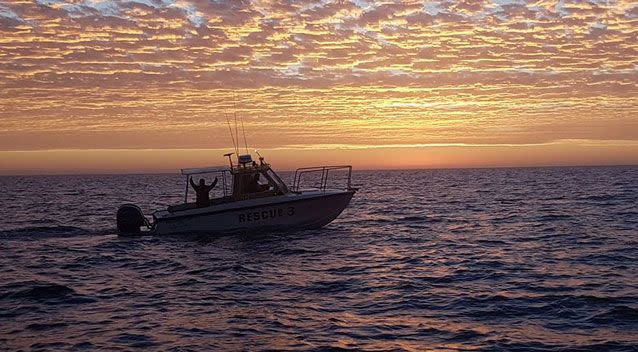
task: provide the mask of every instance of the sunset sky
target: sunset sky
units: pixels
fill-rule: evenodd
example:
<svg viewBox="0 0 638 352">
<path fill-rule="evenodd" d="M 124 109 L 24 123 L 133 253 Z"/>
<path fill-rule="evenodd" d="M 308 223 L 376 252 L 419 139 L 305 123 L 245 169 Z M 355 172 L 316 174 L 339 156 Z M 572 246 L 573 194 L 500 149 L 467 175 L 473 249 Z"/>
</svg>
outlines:
<svg viewBox="0 0 638 352">
<path fill-rule="evenodd" d="M 222 154 L 233 149 L 224 112 L 243 119 L 250 150 L 257 148 L 281 169 L 325 163 L 351 163 L 360 168 L 383 168 L 627 164 L 638 164 L 638 3 L 631 1 L 335 1 L 274 1 L 144 0 L 114 1 L 90 0 L 0 0 L 0 174 L 114 171 L 154 171 L 225 163 Z"/>
</svg>

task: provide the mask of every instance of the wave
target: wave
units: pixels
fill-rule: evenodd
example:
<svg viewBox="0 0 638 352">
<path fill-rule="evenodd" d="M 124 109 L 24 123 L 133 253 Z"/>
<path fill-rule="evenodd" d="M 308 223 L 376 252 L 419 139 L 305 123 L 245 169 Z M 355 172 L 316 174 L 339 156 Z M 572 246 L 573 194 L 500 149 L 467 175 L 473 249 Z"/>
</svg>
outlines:
<svg viewBox="0 0 638 352">
<path fill-rule="evenodd" d="M 446 221 L 446 219 L 441 218 L 437 217 L 417 216 L 412 215 L 414 216 L 407 216 L 397 219 L 397 224 L 406 223 L 437 223 Z"/>
<path fill-rule="evenodd" d="M 112 342 L 125 345 L 129 347 L 136 348 L 145 348 L 150 347 L 158 345 L 151 336 L 139 334 L 123 333 L 111 339 Z"/>
<path fill-rule="evenodd" d="M 573 216 L 565 214 L 550 214 L 546 215 L 543 215 L 539 217 L 536 218 L 537 221 L 545 222 L 556 221 L 561 221 L 571 219 L 573 218 Z"/>
<path fill-rule="evenodd" d="M 325 251 L 318 250 L 314 250 L 299 248 L 276 248 L 273 250 L 273 254 L 282 256 L 286 256 L 309 255 L 320 255 L 325 253 Z"/>
<path fill-rule="evenodd" d="M 23 281 L 10 283 L 0 287 L 0 299 L 36 301 L 57 301 L 60 303 L 67 303 L 72 304 L 90 302 L 95 301 L 87 297 L 81 295 L 71 288 L 67 286 L 55 283 L 38 281 Z"/>
<path fill-rule="evenodd" d="M 216 238 L 204 236 L 154 236 L 117 238 L 112 214 L 122 200 L 116 196 L 91 198 L 96 193 L 121 194 L 151 209 L 175 199 L 170 191 L 178 176 L 143 176 L 133 183 L 115 176 L 102 183 L 79 179 L 80 184 L 96 186 L 86 199 L 61 198 L 45 204 L 30 201 L 10 210 L 0 227 L 0 326 L 8 333 L 0 337 L 0 344 L 27 341 L 14 349 L 69 350 L 91 349 L 114 350 L 244 349 L 313 350 L 420 350 L 427 349 L 549 351 L 635 351 L 638 305 L 635 291 L 637 210 L 634 167 L 622 187 L 609 187 L 608 173 L 564 177 L 565 170 L 548 170 L 548 175 L 520 170 L 520 179 L 499 171 L 480 171 L 476 176 L 435 171 L 414 185 L 400 175 L 389 179 L 370 172 L 356 174 L 367 186 L 356 195 L 350 208 L 332 224 L 320 230 Z M 153 332 L 156 326 L 176 338 L 165 339 Z M 618 193 L 617 199 L 603 198 Z"/>
<path fill-rule="evenodd" d="M 621 323 L 628 324 L 638 324 L 638 309 L 623 305 L 619 305 L 621 306 L 616 306 L 602 313 L 594 315 L 587 321 L 595 324 L 617 324 Z"/>
<path fill-rule="evenodd" d="M 620 351 L 635 352 L 635 344 L 628 342 L 607 341 L 595 344 L 584 344 L 578 345 L 566 343 L 562 344 L 556 344 L 544 343 L 536 341 L 527 341 L 505 342 L 498 341 L 497 343 L 481 349 L 480 351 L 544 351 L 575 352 L 584 352 L 615 351 L 622 352 Z"/>
<path fill-rule="evenodd" d="M 579 199 L 586 200 L 600 202 L 604 202 L 616 199 L 620 196 L 619 195 L 611 194 L 606 194 L 604 195 L 593 195 L 582 197 Z"/>
<path fill-rule="evenodd" d="M 32 226 L 7 230 L 0 230 L 0 239 L 41 239 L 45 238 L 68 237 L 99 235 L 105 235 L 115 233 L 115 230 L 110 229 L 90 230 L 73 226 L 58 225 L 54 226 Z"/>
<path fill-rule="evenodd" d="M 30 324 L 26 327 L 28 330 L 37 331 L 39 332 L 58 328 L 63 328 L 68 326 L 68 324 L 59 322 L 55 322 L 51 323 L 34 323 Z"/>
<path fill-rule="evenodd" d="M 333 294 L 341 292 L 352 291 L 350 290 L 358 291 L 362 287 L 361 280 L 353 279 L 343 279 L 345 280 L 322 281 L 318 281 L 311 284 L 303 288 L 304 291 L 314 293 L 319 293 L 324 294 L 329 293 Z"/>
</svg>

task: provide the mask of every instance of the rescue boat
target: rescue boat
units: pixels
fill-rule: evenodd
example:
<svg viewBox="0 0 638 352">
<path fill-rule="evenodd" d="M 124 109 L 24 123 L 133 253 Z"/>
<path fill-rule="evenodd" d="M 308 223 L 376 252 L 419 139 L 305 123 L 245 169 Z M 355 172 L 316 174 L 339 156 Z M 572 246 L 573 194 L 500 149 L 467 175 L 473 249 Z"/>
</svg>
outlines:
<svg viewBox="0 0 638 352">
<path fill-rule="evenodd" d="M 229 166 L 181 169 L 181 173 L 186 179 L 184 202 L 152 213 L 152 221 L 148 221 L 138 206 L 131 204 L 121 205 L 117 212 L 117 226 L 119 234 L 126 235 L 222 234 L 276 232 L 286 232 L 320 228 L 328 224 L 338 217 L 349 204 L 357 190 L 351 186 L 352 166 L 348 165 L 309 167 L 297 169 L 294 174 L 293 184 L 289 187 L 264 159 L 260 155 L 258 163 L 253 160 L 250 154 L 238 155 L 236 165 L 232 160 L 233 152 L 225 155 L 229 160 Z M 189 201 L 189 180 L 193 175 L 216 174 L 221 180 L 221 195 L 211 199 L 208 206 L 197 206 L 196 202 Z M 329 186 L 330 175 L 340 174 L 345 184 L 340 187 Z M 319 183 L 309 188 L 302 188 L 302 180 L 312 179 Z"/>
</svg>

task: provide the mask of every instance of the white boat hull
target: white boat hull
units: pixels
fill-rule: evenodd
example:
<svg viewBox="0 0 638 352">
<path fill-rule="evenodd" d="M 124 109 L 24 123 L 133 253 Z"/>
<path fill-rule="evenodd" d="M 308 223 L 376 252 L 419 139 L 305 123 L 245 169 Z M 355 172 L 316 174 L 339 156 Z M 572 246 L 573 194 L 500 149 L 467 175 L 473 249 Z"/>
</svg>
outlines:
<svg viewBox="0 0 638 352">
<path fill-rule="evenodd" d="M 346 191 L 313 191 L 288 194 L 276 197 L 247 200 L 203 208 L 163 214 L 155 218 L 153 233 L 158 235 L 203 233 L 208 234 L 218 234 L 281 231 L 294 231 L 298 230 L 320 228 L 337 218 L 348 205 L 354 194 L 354 190 Z"/>
</svg>

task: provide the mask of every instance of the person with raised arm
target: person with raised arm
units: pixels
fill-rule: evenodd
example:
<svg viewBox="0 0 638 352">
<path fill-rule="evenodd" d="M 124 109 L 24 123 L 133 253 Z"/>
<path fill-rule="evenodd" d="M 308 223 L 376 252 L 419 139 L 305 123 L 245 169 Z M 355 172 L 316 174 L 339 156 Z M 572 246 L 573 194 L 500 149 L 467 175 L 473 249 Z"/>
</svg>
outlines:
<svg viewBox="0 0 638 352">
<path fill-rule="evenodd" d="M 211 185 L 205 185 L 205 179 L 201 178 L 198 185 L 194 183 L 192 177 L 190 177 L 190 183 L 192 187 L 196 193 L 196 204 L 197 208 L 201 208 L 210 206 L 210 202 L 209 195 L 210 191 L 215 187 L 218 181 L 217 176 L 214 180 Z"/>
</svg>

